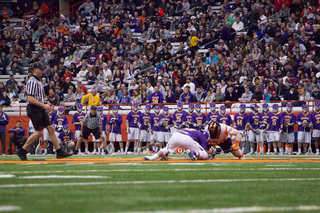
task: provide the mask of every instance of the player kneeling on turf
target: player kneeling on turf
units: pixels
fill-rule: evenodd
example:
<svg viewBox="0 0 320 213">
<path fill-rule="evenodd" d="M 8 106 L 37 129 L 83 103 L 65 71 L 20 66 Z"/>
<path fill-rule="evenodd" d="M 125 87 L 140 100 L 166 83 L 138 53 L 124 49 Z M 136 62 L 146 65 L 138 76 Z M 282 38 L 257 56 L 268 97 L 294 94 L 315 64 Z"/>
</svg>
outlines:
<svg viewBox="0 0 320 213">
<path fill-rule="evenodd" d="M 63 130 L 59 135 L 59 137 L 58 137 L 60 141 L 59 145 L 67 152 L 71 154 L 73 154 L 73 151 L 75 147 L 74 136 L 73 132 L 69 130 L 69 126 L 70 125 L 66 124 L 63 126 Z"/>
</svg>

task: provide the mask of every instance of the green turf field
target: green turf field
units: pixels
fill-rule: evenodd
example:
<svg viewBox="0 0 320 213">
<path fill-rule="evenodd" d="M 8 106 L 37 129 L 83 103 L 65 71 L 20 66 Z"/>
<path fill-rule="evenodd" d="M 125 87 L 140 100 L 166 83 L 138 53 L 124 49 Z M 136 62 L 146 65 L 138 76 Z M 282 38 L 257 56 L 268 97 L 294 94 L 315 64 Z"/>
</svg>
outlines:
<svg viewBox="0 0 320 213">
<path fill-rule="evenodd" d="M 320 212 L 320 162 L 288 162 L 244 163 L 235 162 L 225 163 L 210 161 L 200 161 L 192 162 L 187 160 L 182 163 L 173 163 L 167 162 L 146 163 L 76 164 L 65 163 L 61 164 L 0 164 L 0 212 L 37 212 L 45 213 L 52 212 L 94 212 L 98 213 L 107 212 L 234 212 Z M 30 160 L 34 159 L 38 160 L 54 158 L 54 156 L 27 156 Z M 109 156 L 74 156 L 73 159 L 82 158 L 112 158 Z M 1 156 L 0 161 L 18 160 L 17 156 Z M 304 158 L 320 158 L 317 156 L 296 156 L 291 159 Z M 121 156 L 115 157 L 132 158 L 142 158 L 142 156 Z M 217 158 L 233 158 L 228 155 L 222 155 Z M 273 158 L 275 156 L 263 156 L 263 158 Z M 176 157 L 187 158 L 184 154 Z M 262 158 L 257 155 L 249 158 Z M 3 206 L 12 206 L 7 209 Z"/>
</svg>

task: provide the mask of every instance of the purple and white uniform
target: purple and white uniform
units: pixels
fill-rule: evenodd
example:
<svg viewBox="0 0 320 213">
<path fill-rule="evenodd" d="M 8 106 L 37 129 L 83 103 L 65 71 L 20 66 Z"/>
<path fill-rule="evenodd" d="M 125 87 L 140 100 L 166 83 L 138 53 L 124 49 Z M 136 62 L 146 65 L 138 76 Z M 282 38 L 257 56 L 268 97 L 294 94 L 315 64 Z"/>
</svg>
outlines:
<svg viewBox="0 0 320 213">
<path fill-rule="evenodd" d="M 186 126 L 188 126 L 192 123 L 192 119 L 194 112 L 186 112 L 183 118 L 182 117 L 183 124 L 184 122 Z"/>
<path fill-rule="evenodd" d="M 183 122 L 183 117 L 185 116 L 186 112 L 186 110 L 185 112 L 182 108 L 181 110 L 178 110 L 174 112 L 173 116 L 173 120 L 175 127 L 177 127 L 182 126 Z M 174 130 L 174 132 L 178 131 L 179 128 L 174 128 L 173 132 Z"/>
<path fill-rule="evenodd" d="M 248 116 L 247 123 L 250 124 L 253 130 L 257 130 L 259 129 L 259 125 L 261 120 L 261 114 L 258 112 L 251 112 Z M 252 142 L 256 141 L 257 142 L 261 142 L 261 139 L 260 134 L 255 134 L 251 129 L 249 132 L 249 141 Z"/>
<path fill-rule="evenodd" d="M 173 125 L 173 120 L 172 116 L 168 115 L 161 114 L 160 119 L 161 120 L 165 123 L 165 126 L 169 126 Z M 163 133 L 163 140 L 161 140 L 167 143 L 169 140 L 171 136 L 170 128 L 168 128 L 162 127 L 161 130 Z"/>
<path fill-rule="evenodd" d="M 304 113 L 302 112 L 300 113 L 299 113 L 297 117 L 298 129 L 298 143 L 310 143 L 311 141 L 311 129 L 310 127 L 306 127 L 304 128 L 303 124 L 307 123 L 310 124 L 312 123 L 312 118 L 310 113 L 308 112 Z"/>
<path fill-rule="evenodd" d="M 151 115 L 151 125 L 153 133 L 153 137 L 151 138 L 152 142 L 155 140 L 156 140 L 156 143 L 160 143 L 163 142 L 163 135 L 161 131 L 161 127 L 158 126 L 158 124 L 160 121 L 161 117 L 161 113 L 159 112 L 160 113 L 155 113 Z"/>
<path fill-rule="evenodd" d="M 283 122 L 283 115 L 279 112 L 276 113 L 272 112 L 270 114 L 270 125 L 269 138 L 268 142 L 275 142 L 280 141 L 280 131 L 279 133 L 281 126 L 282 128 Z"/>
<path fill-rule="evenodd" d="M 229 125 L 227 126 L 232 126 L 232 119 L 230 115 L 226 113 L 224 114 L 219 113 L 217 121 L 222 124 Z"/>
<path fill-rule="evenodd" d="M 248 116 L 246 113 L 242 113 L 240 112 L 236 114 L 234 118 L 234 125 L 238 131 L 240 131 L 244 136 L 245 134 L 245 133 Z M 246 139 L 246 137 L 242 137 L 241 141 L 245 141 Z"/>
<path fill-rule="evenodd" d="M 74 141 L 75 138 L 73 132 L 69 130 L 66 134 L 63 130 L 61 133 L 60 133 L 58 138 L 59 138 L 61 142 L 63 142 L 67 144 L 70 142 L 68 141 Z"/>
<path fill-rule="evenodd" d="M 111 114 L 109 120 L 110 125 L 110 129 L 109 140 L 112 142 L 116 142 L 114 141 L 121 142 L 122 142 L 121 127 L 121 123 L 122 125 L 123 120 L 121 115 L 117 113 L 115 116 L 115 114 Z"/>
<path fill-rule="evenodd" d="M 142 113 L 140 114 L 139 123 L 141 124 L 140 129 L 141 127 L 140 138 L 141 142 L 150 142 L 150 133 L 148 132 L 149 126 L 151 123 L 151 114 L 149 113 Z"/>
<path fill-rule="evenodd" d="M 83 112 L 79 113 L 78 111 L 73 115 L 72 122 L 72 123 L 76 123 L 78 122 L 82 123 L 83 119 L 84 118 L 86 114 Z M 81 124 L 79 125 L 75 125 L 75 138 L 78 140 L 80 137 Z"/>
<path fill-rule="evenodd" d="M 200 112 L 194 112 L 194 114 L 192 116 L 191 124 L 192 123 L 197 127 L 194 129 L 198 130 L 202 129 L 199 127 L 202 126 L 204 127 L 206 123 L 206 117 L 204 113 Z"/>
<path fill-rule="evenodd" d="M 128 141 L 129 140 L 138 140 L 139 138 L 139 127 L 138 125 L 140 117 L 141 112 L 139 111 L 130 111 L 127 117 L 127 122 L 129 125 Z"/>
<path fill-rule="evenodd" d="M 282 142 L 286 143 L 288 140 L 288 143 L 294 143 L 295 138 L 294 135 L 294 125 L 296 122 L 296 117 L 294 113 L 287 112 L 283 112 L 282 114 L 284 122 L 283 134 L 281 134 L 281 142 Z M 286 124 L 294 124 L 292 125 L 288 125 L 288 127 L 286 127 Z"/>
<path fill-rule="evenodd" d="M 219 113 L 216 109 L 214 112 L 210 111 L 207 115 L 206 120 L 208 122 L 212 120 L 213 121 L 217 122 L 217 120 L 219 116 Z"/>
<path fill-rule="evenodd" d="M 53 124 L 57 125 L 56 126 L 56 136 L 59 137 L 60 133 L 63 132 L 63 126 L 66 124 L 68 124 L 68 120 L 66 116 L 64 115 L 56 115 L 54 119 Z"/>
<path fill-rule="evenodd" d="M 320 110 L 318 111 L 313 111 L 311 114 L 313 126 L 313 137 L 318 138 L 320 137 Z"/>
</svg>

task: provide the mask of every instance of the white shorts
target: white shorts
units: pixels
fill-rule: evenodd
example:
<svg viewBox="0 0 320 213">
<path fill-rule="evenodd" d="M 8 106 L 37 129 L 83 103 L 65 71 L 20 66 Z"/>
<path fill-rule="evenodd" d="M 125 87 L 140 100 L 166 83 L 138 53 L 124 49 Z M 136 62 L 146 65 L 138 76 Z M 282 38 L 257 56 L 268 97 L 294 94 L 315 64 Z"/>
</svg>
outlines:
<svg viewBox="0 0 320 213">
<path fill-rule="evenodd" d="M 201 147 L 199 143 L 198 143 L 190 137 L 186 135 L 179 133 L 173 133 L 173 134 L 168 143 L 166 147 L 168 151 L 172 154 L 173 152 L 174 154 L 177 149 L 177 148 L 181 148 L 185 150 L 189 149 L 193 151 L 197 151 L 202 156 L 206 156 L 203 160 L 207 159 L 208 155 L 207 156 L 206 150 L 203 149 L 203 147 Z"/>
<path fill-rule="evenodd" d="M 281 142 L 285 143 L 289 142 L 287 143 L 294 143 L 295 139 L 294 134 L 294 132 L 286 134 L 288 133 L 284 132 L 285 133 L 281 134 Z"/>
<path fill-rule="evenodd" d="M 164 142 L 164 132 L 157 131 L 153 131 L 153 135 L 151 137 L 152 144 L 155 140 L 157 142 L 155 143 L 160 143 Z"/>
<path fill-rule="evenodd" d="M 269 132 L 265 132 L 261 131 L 260 136 L 261 141 L 263 142 L 267 141 L 265 142 L 269 142 Z"/>
<path fill-rule="evenodd" d="M 130 128 L 132 127 L 129 128 L 130 134 L 129 132 L 127 136 L 128 140 L 138 140 L 139 138 L 139 132 L 140 132 L 138 128 Z"/>
<path fill-rule="evenodd" d="M 320 137 L 320 130 L 314 129 L 313 132 L 313 137 L 316 138 Z"/>
<path fill-rule="evenodd" d="M 92 141 L 95 142 L 101 142 L 101 140 L 100 139 L 96 139 L 94 135 L 93 135 L 92 139 L 93 137 Z M 106 139 L 106 135 L 104 130 L 102 133 L 104 137 L 105 141 Z"/>
<path fill-rule="evenodd" d="M 276 131 L 270 131 L 268 132 L 269 136 L 268 139 L 268 143 L 271 142 L 275 142 L 280 141 L 280 133 Z"/>
<path fill-rule="evenodd" d="M 150 142 L 150 133 L 146 130 L 141 130 L 140 135 L 140 141 L 143 142 Z"/>
<path fill-rule="evenodd" d="M 109 141 L 112 142 L 122 142 L 122 135 L 120 134 L 110 133 L 109 136 Z"/>
<path fill-rule="evenodd" d="M 261 142 L 261 138 L 260 134 L 255 134 L 251 129 L 249 132 L 249 142 Z"/>
<path fill-rule="evenodd" d="M 299 131 L 298 134 L 298 143 L 311 143 L 311 132 L 305 132 Z"/>
<path fill-rule="evenodd" d="M 48 131 L 46 128 L 44 128 L 43 133 L 43 137 L 44 141 L 49 141 L 50 139 Z"/>
<path fill-rule="evenodd" d="M 82 132 L 80 130 L 76 130 L 75 133 L 75 139 L 79 140 L 80 136 L 80 132 Z"/>
<path fill-rule="evenodd" d="M 174 127 L 173 128 L 172 126 L 171 131 L 172 134 L 179 131 L 180 130 Z"/>
</svg>

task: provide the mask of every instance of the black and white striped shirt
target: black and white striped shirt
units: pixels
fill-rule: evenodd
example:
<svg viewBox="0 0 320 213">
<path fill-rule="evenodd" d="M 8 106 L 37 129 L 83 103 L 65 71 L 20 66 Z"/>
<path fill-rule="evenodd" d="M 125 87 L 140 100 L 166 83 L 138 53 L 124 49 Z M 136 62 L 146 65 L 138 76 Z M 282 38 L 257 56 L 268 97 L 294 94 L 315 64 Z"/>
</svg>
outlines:
<svg viewBox="0 0 320 213">
<path fill-rule="evenodd" d="M 87 122 L 86 123 L 87 128 L 92 129 L 94 129 L 98 127 L 102 124 L 101 117 L 99 113 L 95 113 L 97 114 L 95 116 L 91 116 L 89 111 L 89 113 L 84 117 L 83 122 Z"/>
<path fill-rule="evenodd" d="M 27 94 L 28 96 L 32 96 L 38 101 L 42 103 L 46 102 L 45 101 L 45 92 L 42 84 L 41 83 L 39 78 L 38 77 L 33 75 L 28 81 L 26 85 L 27 90 Z M 29 101 L 28 104 L 30 104 Z"/>
</svg>

